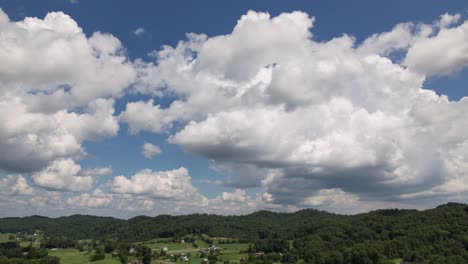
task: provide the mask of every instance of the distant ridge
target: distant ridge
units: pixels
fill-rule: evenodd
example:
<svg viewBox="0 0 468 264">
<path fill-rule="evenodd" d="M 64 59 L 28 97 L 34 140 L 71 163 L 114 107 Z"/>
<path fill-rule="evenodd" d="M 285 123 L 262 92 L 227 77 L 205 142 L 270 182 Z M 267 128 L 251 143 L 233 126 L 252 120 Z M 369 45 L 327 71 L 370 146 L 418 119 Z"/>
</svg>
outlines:
<svg viewBox="0 0 468 264">
<path fill-rule="evenodd" d="M 138 241 L 161 237 L 179 236 L 191 233 L 207 234 L 222 237 L 248 237 L 260 230 L 275 230 L 275 232 L 297 232 L 304 223 L 314 223 L 317 227 L 323 227 L 335 223 L 352 223 L 358 226 L 367 219 L 380 218 L 385 219 L 389 217 L 400 219 L 409 223 L 413 222 L 418 223 L 431 224 L 426 221 L 420 221 L 419 218 L 427 219 L 428 217 L 446 213 L 448 211 L 454 211 L 465 220 L 468 226 L 468 205 L 461 203 L 446 203 L 435 208 L 421 211 L 410 209 L 383 209 L 355 215 L 340 215 L 314 209 L 305 209 L 291 213 L 261 210 L 247 215 L 227 216 L 204 214 L 181 215 L 177 216 L 163 215 L 152 217 L 142 215 L 125 220 L 116 218 L 77 214 L 52 218 L 36 215 L 25 217 L 12 217 L 0 218 L 0 233 L 13 233 L 20 232 L 33 233 L 37 230 L 44 231 L 48 236 L 66 237 L 72 239 L 79 239 L 105 237 L 109 237 L 134 241 Z"/>
</svg>

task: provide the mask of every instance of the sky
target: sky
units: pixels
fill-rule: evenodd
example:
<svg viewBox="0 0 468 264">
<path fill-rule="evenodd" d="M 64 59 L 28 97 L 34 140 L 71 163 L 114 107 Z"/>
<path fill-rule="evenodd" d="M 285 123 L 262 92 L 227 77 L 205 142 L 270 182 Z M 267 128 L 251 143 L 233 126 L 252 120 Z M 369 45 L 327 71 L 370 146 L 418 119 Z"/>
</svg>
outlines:
<svg viewBox="0 0 468 264">
<path fill-rule="evenodd" d="M 450 201 L 468 202 L 468 89 L 468 5 L 463 1 L 205 1 L 142 1 L 86 0 L 14 1 L 0 0 L 0 217 L 33 215 L 58 216 L 77 214 L 90 214 L 127 218 L 140 215 L 207 213 L 224 214 L 247 214 L 258 210 L 289 211 L 312 208 L 345 214 L 353 214 L 383 208 L 430 208 Z"/>
</svg>

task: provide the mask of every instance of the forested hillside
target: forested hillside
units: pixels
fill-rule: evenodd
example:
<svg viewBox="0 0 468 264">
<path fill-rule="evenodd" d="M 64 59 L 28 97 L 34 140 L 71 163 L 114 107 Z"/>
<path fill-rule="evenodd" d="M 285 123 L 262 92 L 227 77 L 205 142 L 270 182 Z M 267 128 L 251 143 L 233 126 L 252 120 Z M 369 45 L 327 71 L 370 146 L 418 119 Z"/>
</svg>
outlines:
<svg viewBox="0 0 468 264">
<path fill-rule="evenodd" d="M 308 263 L 380 263 L 382 259 L 403 258 L 408 261 L 420 263 L 468 263 L 468 205 L 464 204 L 449 203 L 436 208 L 423 211 L 411 210 L 379 210 L 351 216 L 339 215 L 311 209 L 303 210 L 293 213 L 278 213 L 263 211 L 243 216 L 224 216 L 200 214 L 181 216 L 173 216 L 163 215 L 155 217 L 140 216 L 127 220 L 122 220 L 113 218 L 76 215 L 57 218 L 50 218 L 35 216 L 20 218 L 0 218 L 0 232 L 5 233 L 44 231 L 47 237 L 59 237 L 74 240 L 92 238 L 100 240 L 111 239 L 128 242 L 149 240 L 158 237 L 182 237 L 188 234 L 206 234 L 213 237 L 228 237 L 251 243 L 251 251 L 262 251 L 266 253 L 282 253 L 293 262 L 297 257 Z"/>
</svg>

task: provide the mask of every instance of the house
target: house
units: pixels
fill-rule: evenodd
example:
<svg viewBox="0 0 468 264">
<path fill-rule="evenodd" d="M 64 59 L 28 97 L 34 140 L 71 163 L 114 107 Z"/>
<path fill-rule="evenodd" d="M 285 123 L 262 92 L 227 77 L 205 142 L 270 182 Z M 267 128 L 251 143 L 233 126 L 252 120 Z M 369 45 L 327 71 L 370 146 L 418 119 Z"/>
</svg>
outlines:
<svg viewBox="0 0 468 264">
<path fill-rule="evenodd" d="M 184 244 L 185 242 L 185 240 L 183 239 L 181 239 L 181 243 Z"/>
<path fill-rule="evenodd" d="M 189 258 L 185 255 L 183 256 L 182 257 L 181 255 L 180 260 L 184 262 L 188 262 L 189 260 Z"/>
<path fill-rule="evenodd" d="M 205 248 L 201 248 L 197 251 L 200 253 L 208 254 L 209 252 L 209 250 Z"/>
<path fill-rule="evenodd" d="M 255 253 L 256 256 L 259 257 L 257 256 L 262 256 L 266 254 L 262 251 L 259 251 Z"/>
<path fill-rule="evenodd" d="M 130 248 L 129 252 L 130 254 L 134 254 L 135 252 L 135 248 Z"/>
<path fill-rule="evenodd" d="M 208 264 L 209 262 L 210 261 L 206 258 L 203 258 L 201 263 L 204 264 Z"/>
<path fill-rule="evenodd" d="M 169 251 L 168 250 L 168 247 L 163 247 L 161 250 L 165 252 Z"/>
<path fill-rule="evenodd" d="M 209 248 L 210 251 L 212 252 L 216 251 L 221 250 L 221 248 L 214 245 L 211 245 Z"/>
</svg>

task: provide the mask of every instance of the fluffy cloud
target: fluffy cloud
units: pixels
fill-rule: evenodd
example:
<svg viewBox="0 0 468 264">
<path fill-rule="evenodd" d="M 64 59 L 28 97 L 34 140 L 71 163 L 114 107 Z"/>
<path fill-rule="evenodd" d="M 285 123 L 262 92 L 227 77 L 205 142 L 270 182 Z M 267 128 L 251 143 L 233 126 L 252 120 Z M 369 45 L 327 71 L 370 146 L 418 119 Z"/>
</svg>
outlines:
<svg viewBox="0 0 468 264">
<path fill-rule="evenodd" d="M 160 155 L 162 153 L 161 149 L 157 146 L 153 144 L 146 142 L 145 141 L 142 147 L 142 155 L 146 158 L 150 159 L 154 156 L 156 155 Z"/>
<path fill-rule="evenodd" d="M 34 188 L 30 187 L 27 181 L 23 176 L 19 175 L 8 175 L 4 178 L 0 180 L 0 193 L 7 195 L 30 195 L 34 194 Z"/>
<path fill-rule="evenodd" d="M 286 205 L 328 205 L 349 199 L 357 207 L 374 200 L 401 203 L 418 194 L 443 193 L 445 198 L 454 193 L 467 195 L 467 175 L 463 169 L 468 163 L 466 154 L 467 136 L 462 132 L 468 125 L 465 119 L 468 108 L 468 100 L 453 101 L 423 88 L 426 75 L 448 73 L 465 66 L 465 23 L 454 27 L 460 16 L 445 15 L 433 25 L 406 23 L 395 26 L 391 31 L 373 35 L 358 45 L 352 36 L 345 35 L 323 42 L 314 42 L 311 30 L 314 19 L 299 11 L 272 17 L 265 13 L 249 12 L 239 20 L 232 33 L 221 36 L 208 37 L 204 35 L 189 34 L 187 40 L 153 53 L 157 62 L 143 67 L 146 72 L 135 89 L 139 92 L 155 96 L 174 96 L 178 98 L 167 108 L 154 104 L 153 100 L 128 103 L 126 111 L 121 115 L 121 120 L 128 123 L 132 133 L 145 130 L 157 133 L 165 132 L 177 122 L 178 128 L 169 138 L 169 142 L 182 146 L 186 151 L 214 160 L 216 167 L 228 168 L 230 178 L 225 182 L 251 182 L 243 186 L 260 186 L 264 192 L 258 196 L 272 203 Z M 403 52 L 404 62 L 392 61 L 390 54 L 398 50 Z M 447 46 L 453 47 L 453 54 L 438 59 L 439 55 L 446 54 Z M 251 171 L 251 181 L 245 171 Z"/>
<path fill-rule="evenodd" d="M 459 70 L 468 65 L 468 43 L 468 20 L 456 27 L 449 27 L 458 21 L 461 15 L 451 16 L 447 14 L 441 17 L 440 24 L 441 27 L 438 33 L 433 36 L 419 40 L 410 47 L 404 62 L 407 66 L 416 71 L 421 72 L 427 75 L 446 75 Z"/>
<path fill-rule="evenodd" d="M 73 19 L 61 12 L 49 13 L 44 19 L 28 18 L 14 23 L 0 10 L 0 127 L 0 169 L 32 175 L 30 181 L 22 175 L 7 175 L 0 180 L 0 203 L 32 205 L 38 208 L 65 208 L 103 213 L 115 210 L 135 213 L 245 213 L 260 209 L 291 210 L 309 206 L 341 212 L 353 212 L 388 206 L 404 207 L 455 200 L 465 200 L 468 196 L 468 136 L 465 132 L 467 126 L 468 98 L 454 101 L 423 87 L 428 75 L 446 75 L 468 66 L 466 46 L 468 22 L 459 23 L 461 16 L 445 14 L 432 24 L 405 23 L 397 25 L 391 30 L 370 36 L 360 44 L 347 34 L 327 41 L 315 41 L 312 32 L 315 19 L 302 12 L 285 13 L 273 18 L 267 13 L 249 12 L 241 17 L 230 34 L 210 37 L 191 33 L 174 47 L 167 46 L 151 53 L 155 62 L 129 61 L 119 40 L 108 34 L 97 32 L 87 37 Z M 192 184 L 192 178 L 184 167 L 167 171 L 142 170 L 130 177 L 118 176 L 94 191 L 95 176 L 112 174 L 111 168 L 82 169 L 75 160 L 87 154 L 82 142 L 115 136 L 119 128 L 118 122 L 127 123 L 131 134 L 147 131 L 169 135 L 167 142 L 181 146 L 185 151 L 213 160 L 212 168 L 227 176 L 215 183 L 237 188 L 208 200 Z M 125 95 L 129 86 L 136 92 L 152 98 L 145 101 L 128 102 L 124 111 L 114 115 L 114 100 Z M 142 151 L 144 156 L 151 157 L 161 151 L 157 146 L 145 142 Z M 258 193 L 249 195 L 245 188 L 257 187 Z M 160 99 L 172 102 L 167 106 L 159 106 Z M 39 188 L 31 187 L 29 181 Z"/>
<path fill-rule="evenodd" d="M 90 103 L 85 109 L 85 113 L 79 113 L 63 110 L 52 113 L 28 112 L 27 105 L 17 98 L 9 98 L 5 97 L 3 102 L 0 95 L 0 121 L 4 124 L 0 129 L 0 145 L 3 150 L 12 150 L 0 152 L 0 167 L 7 170 L 28 172 L 33 171 L 45 166 L 51 161 L 60 158 L 81 156 L 86 154 L 81 145 L 84 140 L 95 140 L 104 137 L 115 136 L 119 128 L 117 118 L 112 115 L 114 111 L 112 100 L 98 99 Z"/>
<path fill-rule="evenodd" d="M 434 75 L 447 75 L 460 70 L 468 65 L 468 59 L 466 55 L 468 50 L 468 45 L 466 44 L 468 37 L 468 21 L 456 26 L 461 17 L 460 14 L 451 15 L 449 14 L 443 14 L 438 21 L 431 25 L 425 24 L 404 23 L 398 25 L 389 32 L 374 35 L 366 39 L 360 46 L 357 51 L 385 55 L 397 50 L 402 50 L 406 53 L 402 63 L 413 71 L 423 74 L 427 76 Z"/>
<path fill-rule="evenodd" d="M 43 188 L 51 190 L 76 191 L 84 191 L 89 190 L 92 186 L 93 181 L 93 177 L 88 175 L 83 175 L 80 165 L 76 164 L 73 160 L 69 159 L 60 159 L 52 162 L 50 166 L 32 175 L 32 179 L 35 184 Z"/>
<path fill-rule="evenodd" d="M 0 58 L 3 62 L 0 70 L 2 77 L 0 88 L 1 94 L 31 94 L 27 98 L 30 108 L 34 109 L 51 111 L 72 105 L 77 106 L 86 104 L 93 99 L 105 96 L 119 96 L 128 85 L 132 83 L 136 75 L 136 71 L 131 63 L 127 61 L 123 53 L 120 41 L 111 35 L 98 32 L 87 38 L 75 21 L 68 16 L 60 12 L 50 12 L 43 20 L 29 17 L 20 22 L 11 22 L 3 11 L 0 11 L 0 28 L 3 37 L 0 52 Z"/>
<path fill-rule="evenodd" d="M 119 117 L 120 121 L 127 123 L 129 126 L 129 130 L 131 134 L 135 134 L 142 130 L 150 131 L 155 133 L 159 133 L 167 130 L 168 126 L 173 120 L 170 116 L 166 115 L 164 111 L 158 106 L 153 106 L 153 100 L 148 100 L 150 101 L 144 102 L 140 101 L 127 103 L 125 111 L 123 111 Z M 158 122 L 148 122 L 150 120 L 154 120 Z"/>
<path fill-rule="evenodd" d="M 51 12 L 43 19 L 29 17 L 17 22 L 10 21 L 7 15 L 0 8 L 0 59 L 2 63 L 0 67 L 0 122 L 4 125 L 0 126 L 0 169 L 17 172 L 34 172 L 44 167 L 54 160 L 65 158 L 73 158 L 81 156 L 85 153 L 81 145 L 83 141 L 115 136 L 119 127 L 117 118 L 113 116 L 114 112 L 114 100 L 109 98 L 122 96 L 126 88 L 137 79 L 137 67 L 127 60 L 120 41 L 111 35 L 97 32 L 88 38 L 72 18 L 60 12 Z"/>
<path fill-rule="evenodd" d="M 100 189 L 96 189 L 92 194 L 84 193 L 80 195 L 68 198 L 67 200 L 67 204 L 74 207 L 103 207 L 109 205 L 112 200 L 111 196 L 110 195 L 105 193 Z"/>
<path fill-rule="evenodd" d="M 39 209 L 38 212 L 44 211 L 48 211 L 52 209 L 61 209 L 63 210 L 65 205 L 63 199 L 63 197 L 61 192 L 46 192 L 41 195 L 35 196 L 29 199 L 28 201 L 28 205 L 30 205 Z M 23 210 L 25 209 L 24 207 Z"/>
<path fill-rule="evenodd" d="M 182 167 L 178 169 L 167 171 L 153 171 L 149 169 L 142 170 L 129 178 L 122 176 L 115 177 L 110 184 L 111 186 L 111 190 L 116 193 L 148 196 L 161 199 L 178 200 L 183 200 L 192 198 L 199 195 L 196 189 L 192 186 L 191 177 L 185 168 Z"/>
</svg>

